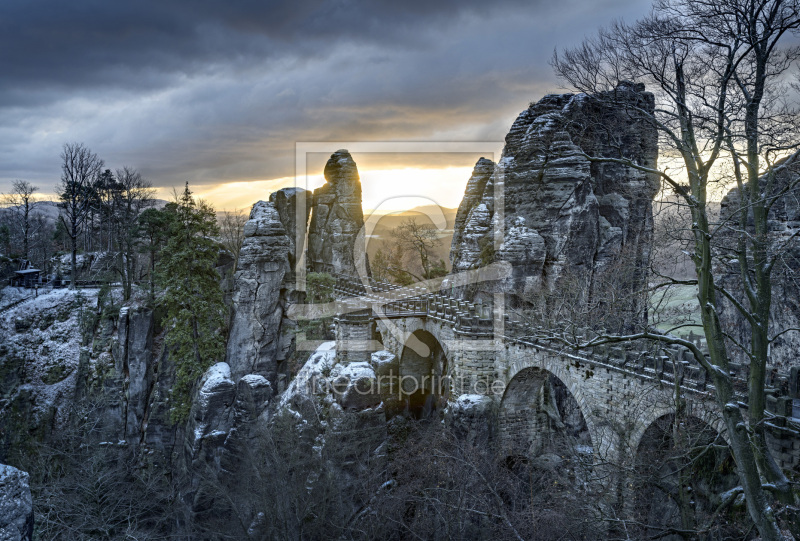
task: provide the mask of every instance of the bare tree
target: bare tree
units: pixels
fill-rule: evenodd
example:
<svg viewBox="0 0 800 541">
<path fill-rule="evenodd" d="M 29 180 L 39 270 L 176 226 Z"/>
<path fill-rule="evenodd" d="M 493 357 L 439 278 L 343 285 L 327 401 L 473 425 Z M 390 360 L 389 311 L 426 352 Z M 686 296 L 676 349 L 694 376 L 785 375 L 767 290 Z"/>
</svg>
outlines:
<svg viewBox="0 0 800 541">
<path fill-rule="evenodd" d="M 78 239 L 84 227 L 91 204 L 92 199 L 90 195 L 92 185 L 101 173 L 104 162 L 96 154 L 92 152 L 82 143 L 69 143 L 64 145 L 61 155 L 62 163 L 62 169 L 61 182 L 58 188 L 58 192 L 61 203 L 62 213 L 59 218 L 70 241 L 71 251 L 71 278 L 70 287 L 75 289 L 77 274 L 77 259 Z"/>
<path fill-rule="evenodd" d="M 407 254 L 404 245 L 392 242 L 383 241 L 381 246 L 376 252 L 370 262 L 370 268 L 373 276 L 376 280 L 393 282 L 400 285 L 409 285 L 413 283 L 415 278 L 419 280 L 419 277 L 409 272 L 404 263 Z"/>
<path fill-rule="evenodd" d="M 414 216 L 402 221 L 400 225 L 392 230 L 391 236 L 396 243 L 415 255 L 419 258 L 419 265 L 421 269 L 421 276 L 414 277 L 422 280 L 429 279 L 445 275 L 446 271 L 443 264 L 437 265 L 433 259 L 433 250 L 441 244 L 437 229 L 430 223 L 419 223 Z"/>
<path fill-rule="evenodd" d="M 244 225 L 248 220 L 248 216 L 243 209 L 236 209 L 232 211 L 223 210 L 218 217 L 220 228 L 221 243 L 234 257 L 235 266 L 238 264 L 239 253 L 244 239 Z"/>
<path fill-rule="evenodd" d="M 138 171 L 128 166 L 116 170 L 116 180 L 117 188 L 114 192 L 113 212 L 111 221 L 119 245 L 117 269 L 120 275 L 123 287 L 123 294 L 125 301 L 131 297 L 133 280 L 134 282 L 140 235 L 138 231 L 139 223 L 138 218 L 143 211 L 153 205 L 155 192 L 150 182 L 144 179 Z"/>
<path fill-rule="evenodd" d="M 30 475 L 36 521 L 36 538 L 43 540 L 137 539 L 142 541 L 172 538 L 176 514 L 172 505 L 176 500 L 176 491 L 171 481 L 172 475 L 161 466 L 152 463 L 143 468 L 142 462 L 128 449 L 105 445 L 97 428 L 98 403 L 83 403 L 75 406 L 74 421 L 66 423 L 47 440 L 32 445 L 33 452 L 20 453 L 19 462 Z"/>
<path fill-rule="evenodd" d="M 768 216 L 774 204 L 797 186 L 797 176 L 779 186 L 774 182 L 779 165 L 776 160 L 797 148 L 797 111 L 785 103 L 786 72 L 795 65 L 800 49 L 782 46 L 785 38 L 800 27 L 799 3 L 791 0 L 657 0 L 651 15 L 633 24 L 616 23 L 576 48 L 554 56 L 553 64 L 558 74 L 573 87 L 614 104 L 617 84 L 624 80 L 644 82 L 656 95 L 655 113 L 639 108 L 635 111 L 659 130 L 665 154 L 675 159 L 659 169 L 644 166 L 622 156 L 614 158 L 587 156 L 590 161 L 619 163 L 657 176 L 681 200 L 683 211 L 691 217 L 691 252 L 696 278 L 685 282 L 697 286 L 703 331 L 708 345 L 709 359 L 693 342 L 650 328 L 626 336 L 600 335 L 590 343 L 646 338 L 685 346 L 707 371 L 715 389 L 715 399 L 725 421 L 749 513 L 764 540 L 782 539 L 771 496 L 792 500 L 789 483 L 772 458 L 764 435 L 765 381 L 770 335 L 769 315 L 772 298 L 771 275 L 777 255 L 769 235 Z M 729 341 L 735 334 L 720 321 L 719 308 L 723 298 L 732 303 L 749 326 L 748 343 L 740 344 L 750 358 L 747 417 L 743 418 L 733 387 Z M 734 251 L 739 267 L 739 282 L 744 298 L 720 284 L 713 273 L 718 254 L 720 233 L 727 228 L 735 236 Z M 730 185 L 737 186 L 741 199 L 736 219 L 728 223 L 715 223 L 709 206 L 716 193 Z M 665 277 L 664 286 L 677 282 Z"/>
<path fill-rule="evenodd" d="M 14 225 L 20 232 L 23 248 L 22 254 L 24 259 L 29 259 L 29 246 L 32 235 L 32 218 L 31 213 L 35 198 L 34 193 L 38 191 L 38 187 L 34 186 L 29 182 L 24 180 L 15 180 L 12 185 L 12 191 L 5 198 L 5 202 L 12 212 L 14 217 Z"/>
</svg>

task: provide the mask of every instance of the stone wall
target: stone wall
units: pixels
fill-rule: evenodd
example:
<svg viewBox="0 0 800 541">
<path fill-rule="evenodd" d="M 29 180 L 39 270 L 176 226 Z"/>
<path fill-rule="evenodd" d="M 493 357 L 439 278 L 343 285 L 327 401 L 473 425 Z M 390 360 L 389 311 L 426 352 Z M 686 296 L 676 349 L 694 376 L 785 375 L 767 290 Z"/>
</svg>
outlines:
<svg viewBox="0 0 800 541">
<path fill-rule="evenodd" d="M 373 342 L 375 323 L 371 310 L 361 310 L 338 315 L 335 322 L 335 330 L 337 346 L 337 361 L 344 364 L 352 362 L 368 362 L 371 358 L 372 353 L 380 349 L 380 344 Z"/>
</svg>

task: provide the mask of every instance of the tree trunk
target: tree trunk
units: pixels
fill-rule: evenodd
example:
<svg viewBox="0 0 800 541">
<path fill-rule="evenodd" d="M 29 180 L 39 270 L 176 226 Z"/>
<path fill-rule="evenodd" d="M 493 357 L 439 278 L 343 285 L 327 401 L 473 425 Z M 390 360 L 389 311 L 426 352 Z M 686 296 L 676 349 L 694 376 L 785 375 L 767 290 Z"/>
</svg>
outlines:
<svg viewBox="0 0 800 541">
<path fill-rule="evenodd" d="M 70 285 L 70 289 L 76 289 L 77 267 L 77 237 L 73 236 L 71 238 L 71 270 Z"/>
</svg>

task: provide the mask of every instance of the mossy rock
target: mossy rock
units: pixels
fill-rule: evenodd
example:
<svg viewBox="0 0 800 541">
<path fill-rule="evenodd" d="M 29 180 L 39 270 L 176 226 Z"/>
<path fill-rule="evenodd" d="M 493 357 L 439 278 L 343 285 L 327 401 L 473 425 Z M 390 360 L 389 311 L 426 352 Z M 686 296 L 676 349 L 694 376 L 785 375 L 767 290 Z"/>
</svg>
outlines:
<svg viewBox="0 0 800 541">
<path fill-rule="evenodd" d="M 0 362 L 0 396 L 5 397 L 9 396 L 14 393 L 24 378 L 24 371 L 25 360 L 23 357 L 16 355 L 14 351 L 9 351 L 4 347 L 5 351 L 2 357 L 2 362 Z"/>
<path fill-rule="evenodd" d="M 55 315 L 49 312 L 42 315 L 39 321 L 38 328 L 43 331 L 49 328 L 55 321 Z"/>
<path fill-rule="evenodd" d="M 78 305 L 74 306 L 71 304 L 67 304 L 69 305 L 64 305 L 60 306 L 56 314 L 56 319 L 60 322 L 64 322 L 68 320 L 72 314 L 74 310 L 78 309 Z"/>
<path fill-rule="evenodd" d="M 42 378 L 42 382 L 48 385 L 51 385 L 59 382 L 65 379 L 73 371 L 63 363 L 63 359 L 59 359 L 56 363 L 47 368 L 47 373 Z"/>
<path fill-rule="evenodd" d="M 33 323 L 31 318 L 27 318 L 17 317 L 14 323 L 16 333 L 21 333 L 25 332 L 29 330 Z"/>
</svg>

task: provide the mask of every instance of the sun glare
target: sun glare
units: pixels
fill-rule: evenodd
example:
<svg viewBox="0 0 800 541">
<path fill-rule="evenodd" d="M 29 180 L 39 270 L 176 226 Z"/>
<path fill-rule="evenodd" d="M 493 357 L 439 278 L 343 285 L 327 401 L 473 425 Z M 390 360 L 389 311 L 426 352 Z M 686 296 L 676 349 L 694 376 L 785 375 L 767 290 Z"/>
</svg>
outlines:
<svg viewBox="0 0 800 541">
<path fill-rule="evenodd" d="M 448 167 L 444 168 L 404 168 L 360 171 L 364 213 L 390 213 L 422 206 L 436 205 L 448 208 L 458 207 L 471 172 L 471 167 Z M 192 186 L 195 195 L 212 203 L 217 210 L 249 209 L 256 201 L 268 199 L 271 193 L 281 188 L 297 186 L 311 190 L 321 187 L 325 181 L 323 176 L 319 174 L 297 179 L 290 177 L 268 180 L 238 181 L 206 186 Z M 157 197 L 172 200 L 172 188 L 160 188 Z"/>
</svg>

